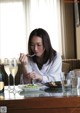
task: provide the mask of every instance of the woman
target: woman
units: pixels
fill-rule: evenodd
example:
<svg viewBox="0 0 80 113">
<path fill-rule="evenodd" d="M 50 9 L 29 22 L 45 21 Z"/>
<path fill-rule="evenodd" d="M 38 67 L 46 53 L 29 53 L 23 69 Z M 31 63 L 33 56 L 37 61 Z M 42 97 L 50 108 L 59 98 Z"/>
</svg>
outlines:
<svg viewBox="0 0 80 113">
<path fill-rule="evenodd" d="M 44 29 L 40 28 L 39 29 L 35 29 L 30 33 L 28 45 L 28 51 L 30 55 L 34 55 L 31 57 L 29 57 L 29 56 L 22 53 L 21 52 L 20 57 L 19 59 L 23 67 L 23 75 L 21 77 L 21 82 L 28 83 L 30 83 L 33 79 L 36 82 L 44 83 L 54 81 L 61 81 L 60 75 L 62 68 L 62 60 L 60 54 L 58 53 L 52 48 L 49 35 L 48 34 Z"/>
</svg>

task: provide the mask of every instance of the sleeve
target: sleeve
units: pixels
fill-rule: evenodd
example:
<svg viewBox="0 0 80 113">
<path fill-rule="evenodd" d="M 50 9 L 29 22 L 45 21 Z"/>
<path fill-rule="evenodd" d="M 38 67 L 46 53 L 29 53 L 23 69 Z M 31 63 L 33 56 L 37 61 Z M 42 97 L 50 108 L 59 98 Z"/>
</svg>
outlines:
<svg viewBox="0 0 80 113">
<path fill-rule="evenodd" d="M 24 65 L 22 65 L 23 70 L 22 68 L 23 72 L 20 77 L 20 84 L 26 84 L 32 82 L 28 79 L 26 78 L 28 77 L 23 76 L 30 72 L 32 72 L 32 68 L 30 64 L 30 60 L 28 58 L 28 63 Z"/>
<path fill-rule="evenodd" d="M 55 60 L 54 61 L 49 68 L 48 71 L 46 71 L 44 75 L 46 76 L 43 76 L 42 84 L 43 83 L 54 81 L 61 81 L 61 79 L 60 75 L 62 71 L 62 59 L 60 55 L 58 54 L 57 53 Z"/>
<path fill-rule="evenodd" d="M 22 66 L 23 68 L 23 72 L 28 73 L 32 72 L 32 67 L 30 63 L 30 61 L 31 63 L 30 58 L 28 58 L 27 64 L 26 64 Z"/>
</svg>

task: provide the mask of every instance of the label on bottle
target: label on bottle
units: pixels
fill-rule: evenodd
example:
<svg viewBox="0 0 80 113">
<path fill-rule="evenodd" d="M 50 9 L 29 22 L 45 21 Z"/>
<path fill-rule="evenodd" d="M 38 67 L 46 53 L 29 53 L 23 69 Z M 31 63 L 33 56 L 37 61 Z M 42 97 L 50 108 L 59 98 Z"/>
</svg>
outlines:
<svg viewBox="0 0 80 113">
<path fill-rule="evenodd" d="M 2 81 L 0 81 L 0 92 L 3 92 L 4 90 L 4 82 Z"/>
<path fill-rule="evenodd" d="M 0 93 L 0 100 L 4 100 L 4 93 Z"/>
</svg>

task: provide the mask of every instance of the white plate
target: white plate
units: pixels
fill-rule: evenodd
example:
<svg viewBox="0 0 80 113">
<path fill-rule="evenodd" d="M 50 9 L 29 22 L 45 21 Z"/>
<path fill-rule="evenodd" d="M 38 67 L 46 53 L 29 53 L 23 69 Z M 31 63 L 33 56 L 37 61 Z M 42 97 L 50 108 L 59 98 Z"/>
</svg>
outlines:
<svg viewBox="0 0 80 113">
<path fill-rule="evenodd" d="M 24 97 L 38 97 L 45 96 L 45 92 L 40 90 L 36 91 L 26 91 L 28 92 L 24 91 L 22 91 L 21 90 L 20 95 L 24 95 Z"/>
<path fill-rule="evenodd" d="M 31 86 L 30 84 L 26 84 L 24 85 L 18 85 L 18 87 L 22 89 L 22 90 L 27 92 L 30 91 L 39 91 L 41 87 L 42 86 L 40 86 L 36 84 L 35 84 Z"/>
</svg>

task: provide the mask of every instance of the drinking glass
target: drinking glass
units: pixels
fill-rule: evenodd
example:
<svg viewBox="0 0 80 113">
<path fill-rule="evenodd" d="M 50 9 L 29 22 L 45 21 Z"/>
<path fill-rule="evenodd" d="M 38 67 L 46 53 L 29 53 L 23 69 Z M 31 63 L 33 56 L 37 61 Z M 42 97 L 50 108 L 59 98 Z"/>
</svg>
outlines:
<svg viewBox="0 0 80 113">
<path fill-rule="evenodd" d="M 8 76 L 8 89 L 6 90 L 10 90 L 10 80 L 9 75 L 10 77 L 10 71 L 9 60 L 10 59 L 6 58 L 4 60 L 4 69 L 5 71 Z"/>
<path fill-rule="evenodd" d="M 66 90 L 65 83 L 66 81 L 65 72 L 61 72 L 60 77 L 61 77 L 61 81 L 62 87 L 63 95 L 66 95 Z"/>
<path fill-rule="evenodd" d="M 13 77 L 13 90 L 12 88 L 13 92 L 16 92 L 15 85 L 15 77 L 17 73 L 18 69 L 18 64 L 16 58 L 12 58 L 11 60 L 10 58 L 10 72 Z"/>
</svg>

